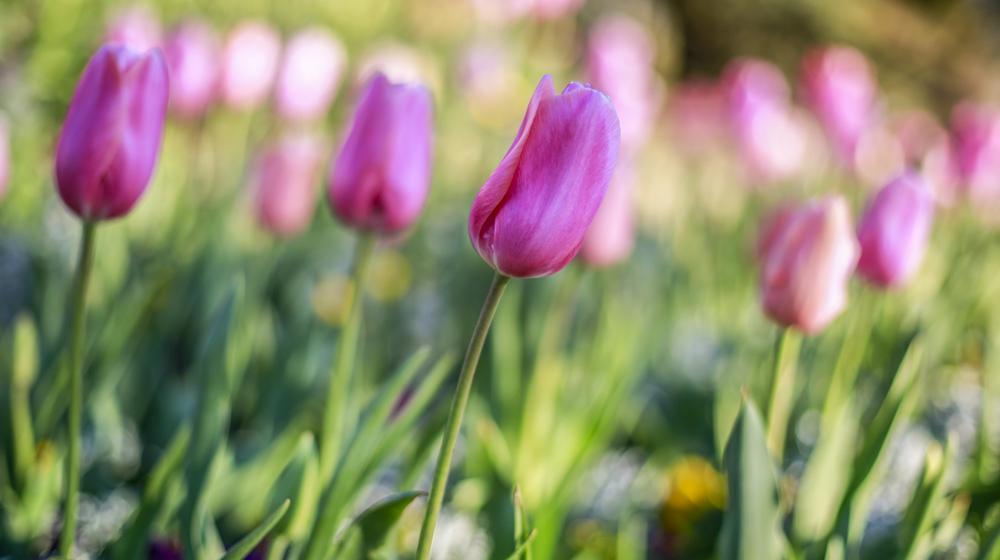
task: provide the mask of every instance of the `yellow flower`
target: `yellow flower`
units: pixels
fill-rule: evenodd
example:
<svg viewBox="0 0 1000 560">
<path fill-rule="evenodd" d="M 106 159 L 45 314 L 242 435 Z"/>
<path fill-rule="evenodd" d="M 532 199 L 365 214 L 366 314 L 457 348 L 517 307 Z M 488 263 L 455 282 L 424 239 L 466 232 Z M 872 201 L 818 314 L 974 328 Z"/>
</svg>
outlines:
<svg viewBox="0 0 1000 560">
<path fill-rule="evenodd" d="M 668 475 L 668 486 L 661 510 L 661 521 L 665 529 L 672 533 L 681 535 L 689 533 L 696 522 L 707 513 L 713 510 L 722 510 L 725 505 L 725 484 L 722 475 L 705 459 L 695 456 L 688 456 L 679 460 L 672 466 Z"/>
</svg>

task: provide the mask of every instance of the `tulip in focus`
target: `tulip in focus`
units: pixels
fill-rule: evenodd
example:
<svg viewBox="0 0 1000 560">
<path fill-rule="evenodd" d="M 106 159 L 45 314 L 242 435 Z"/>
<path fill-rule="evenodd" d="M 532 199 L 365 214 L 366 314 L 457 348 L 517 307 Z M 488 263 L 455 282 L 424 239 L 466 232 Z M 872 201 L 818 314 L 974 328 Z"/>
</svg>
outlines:
<svg viewBox="0 0 1000 560">
<path fill-rule="evenodd" d="M 346 64 L 346 53 L 344 47 L 333 35 L 321 28 L 312 28 L 300 32 L 289 40 L 284 52 L 276 84 L 275 100 L 278 114 L 287 120 L 299 122 L 313 120 L 321 117 L 326 113 L 338 89 Z"/>
<path fill-rule="evenodd" d="M 171 30 L 165 42 L 164 53 L 170 73 L 170 104 L 175 113 L 185 118 L 197 118 L 203 115 L 216 98 L 220 67 L 220 45 L 214 30 L 205 22 L 198 20 L 188 20 Z"/>
<path fill-rule="evenodd" d="M 933 221 L 934 201 L 932 193 L 919 176 L 913 173 L 904 173 L 887 184 L 874 196 L 861 220 L 858 231 L 861 253 L 857 268 L 859 275 L 875 285 L 885 288 L 897 287 L 908 281 L 916 271 L 925 253 Z"/>
<path fill-rule="evenodd" d="M 810 202 L 798 208 L 785 208 L 774 215 L 763 231 L 758 248 L 758 256 L 761 263 L 760 290 L 763 308 L 766 314 L 781 325 L 796 328 L 808 334 L 818 333 L 841 313 L 846 306 L 848 282 L 857 262 L 859 249 L 851 223 L 847 202 L 839 195 Z"/>
<path fill-rule="evenodd" d="M 7 122 L 0 113 L 0 201 L 5 197 L 10 180 L 11 170 L 11 161 L 9 135 Z"/>
<path fill-rule="evenodd" d="M 250 21 L 239 24 L 229 33 L 223 53 L 221 88 L 223 99 L 234 108 L 246 110 L 254 108 L 263 102 L 270 93 L 278 66 L 281 44 L 280 36 L 273 28 L 262 22 Z"/>
<path fill-rule="evenodd" d="M 121 11 L 110 21 L 105 33 L 104 42 L 109 43 L 125 45 L 136 51 L 143 52 L 160 46 L 162 39 L 162 31 L 159 21 L 154 13 L 144 6 L 132 6 Z"/>
<path fill-rule="evenodd" d="M 88 221 L 116 218 L 129 212 L 144 191 L 151 177 L 161 144 L 168 97 L 168 75 L 166 66 L 158 50 L 148 51 L 141 54 L 124 45 L 105 45 L 90 60 L 76 88 L 60 135 L 56 153 L 56 179 L 59 193 L 66 205 L 81 218 Z"/>
<path fill-rule="evenodd" d="M 579 254 L 582 260 L 588 265 L 595 268 L 601 268 L 613 266 L 627 259 L 632 251 L 635 239 L 634 222 L 633 189 L 635 181 L 635 171 L 623 161 L 619 163 L 603 201 L 587 231 Z"/>
<path fill-rule="evenodd" d="M 561 94 L 556 94 L 551 76 L 544 76 L 531 99 L 524 119 L 511 147 L 474 200 L 469 220 L 469 234 L 474 247 L 481 257 L 501 274 L 516 277 L 534 277 L 554 274 L 570 262 L 579 250 L 586 232 L 603 199 L 618 157 L 620 130 L 614 107 L 607 95 L 578 83 L 570 83 Z"/>
<path fill-rule="evenodd" d="M 633 151 L 645 143 L 652 130 L 660 104 L 659 83 L 654 69 L 655 47 L 653 39 L 639 22 L 622 15 L 604 16 L 596 23 L 589 36 L 587 50 L 587 72 L 591 82 L 594 86 L 607 94 L 613 101 L 621 123 L 623 145 L 627 151 Z"/>
<path fill-rule="evenodd" d="M 349 227 L 391 235 L 405 230 L 418 218 L 428 195 L 431 171 L 433 111 L 430 93 L 423 86 L 392 83 L 382 73 L 376 73 L 368 81 L 360 97 L 350 130 L 331 170 L 328 195 L 332 210 Z"/>
<path fill-rule="evenodd" d="M 801 87 L 806 104 L 814 111 L 825 130 L 829 141 L 841 162 L 850 166 L 854 161 L 855 148 L 862 135 L 873 123 L 877 114 L 878 86 L 872 69 L 866 58 L 857 50 L 842 45 L 815 50 L 805 56 L 802 63 Z"/>
<path fill-rule="evenodd" d="M 261 226 L 276 235 L 286 237 L 300 233 L 308 227 L 315 208 L 315 186 L 322 158 L 322 145 L 318 138 L 306 134 L 283 138 L 273 145 L 267 147 L 259 157 L 251 178 L 251 186 L 254 198 L 255 213 Z"/>
</svg>

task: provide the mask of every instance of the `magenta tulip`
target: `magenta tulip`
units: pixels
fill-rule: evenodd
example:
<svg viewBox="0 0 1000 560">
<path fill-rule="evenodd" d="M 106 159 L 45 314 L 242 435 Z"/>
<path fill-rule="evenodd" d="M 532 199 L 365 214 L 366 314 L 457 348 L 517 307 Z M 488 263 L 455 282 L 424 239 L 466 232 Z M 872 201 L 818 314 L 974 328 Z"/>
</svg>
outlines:
<svg viewBox="0 0 1000 560">
<path fill-rule="evenodd" d="M 157 49 L 140 54 L 122 45 L 106 45 L 99 50 L 89 62 L 75 91 L 59 140 L 56 155 L 56 178 L 59 192 L 64 202 L 72 211 L 85 220 L 101 220 L 119 217 L 129 212 L 143 193 L 151 177 L 162 140 L 169 85 L 167 68 Z"/>
<path fill-rule="evenodd" d="M 203 115 L 216 98 L 218 86 L 221 54 L 219 41 L 214 31 L 207 23 L 197 20 L 189 20 L 171 30 L 165 42 L 164 54 L 170 73 L 170 104 L 175 113 L 184 118 L 197 118 Z"/>
<path fill-rule="evenodd" d="M 278 66 L 281 47 L 281 38 L 272 27 L 262 22 L 250 21 L 239 24 L 229 33 L 223 53 L 221 90 L 224 101 L 232 107 L 242 110 L 253 109 L 262 103 L 269 95 L 273 84 Z"/>
<path fill-rule="evenodd" d="M 333 35 L 321 28 L 312 28 L 300 32 L 290 39 L 286 46 L 277 80 L 275 96 L 276 107 L 279 115 L 288 120 L 300 122 L 312 120 L 322 117 L 328 109 L 338 89 L 346 64 L 346 53 L 344 47 Z"/>
<path fill-rule="evenodd" d="M 162 39 L 162 32 L 160 23 L 155 14 L 145 7 L 141 6 L 133 6 L 123 10 L 115 15 L 105 31 L 104 42 L 107 43 L 124 45 L 136 51 L 143 52 L 160 46 Z"/>
<path fill-rule="evenodd" d="M 656 121 L 660 103 L 660 83 L 654 70 L 655 48 L 653 39 L 639 22 L 622 15 L 602 17 L 590 32 L 587 49 L 587 73 L 593 86 L 606 93 L 612 100 L 621 123 L 622 143 L 626 151 L 633 152 L 646 142 Z"/>
<path fill-rule="evenodd" d="M 11 168 L 10 170 L 11 162 L 9 134 L 6 121 L 0 114 L 0 201 L 5 197 L 10 180 Z"/>
<path fill-rule="evenodd" d="M 544 76 L 535 91 L 514 142 L 476 197 L 469 217 L 469 234 L 474 247 L 481 257 L 501 274 L 516 277 L 550 276 L 569 263 L 580 249 L 585 233 L 601 203 L 617 161 L 620 139 L 620 128 L 614 107 L 607 95 L 573 81 L 557 96 L 550 76 Z"/>
<path fill-rule="evenodd" d="M 756 59 L 746 58 L 735 60 L 727 65 L 721 78 L 722 85 L 731 118 L 738 120 L 745 114 L 751 112 L 761 105 L 775 106 L 774 105 L 788 106 L 790 98 L 790 92 L 788 84 L 780 69 L 770 62 Z"/>
<path fill-rule="evenodd" d="M 932 226 L 934 210 L 934 200 L 931 191 L 917 174 L 905 173 L 884 186 L 873 198 L 862 217 L 858 231 L 861 253 L 857 268 L 859 275 L 875 285 L 886 288 L 896 287 L 908 281 L 916 271 L 924 256 Z"/>
<path fill-rule="evenodd" d="M 391 83 L 382 73 L 375 73 L 367 82 L 360 98 L 351 128 L 331 171 L 328 194 L 332 210 L 343 222 L 354 228 L 388 234 L 395 234 L 408 228 L 419 216 L 429 191 L 432 151 L 432 101 L 429 91 L 422 86 Z"/>
<path fill-rule="evenodd" d="M 866 58 L 855 49 L 843 46 L 835 46 L 815 50 L 805 56 L 802 63 L 801 84 L 804 100 L 816 114 L 826 133 L 829 141 L 843 165 L 853 166 L 855 148 L 862 135 L 873 123 L 877 115 L 878 87 L 872 68 Z"/>
<path fill-rule="evenodd" d="M 859 249 L 851 223 L 847 202 L 840 195 L 811 202 L 801 207 L 788 207 L 775 214 L 762 232 L 757 252 L 761 263 L 760 290 L 763 308 L 767 315 L 782 325 L 796 328 L 808 334 L 818 333 L 841 313 L 846 306 L 848 282 L 857 262 Z"/>
<path fill-rule="evenodd" d="M 255 211 L 259 222 L 264 228 L 276 235 L 286 237 L 300 233 L 309 226 L 315 207 L 315 186 L 322 158 L 322 143 L 315 137 L 308 135 L 287 136 L 265 149 L 259 157 L 251 177 Z"/>
<path fill-rule="evenodd" d="M 1000 111 L 995 107 L 964 102 L 954 107 L 951 117 L 952 143 L 952 164 L 958 180 L 972 201 L 978 204 L 994 205 L 1000 198 Z"/>
<path fill-rule="evenodd" d="M 635 181 L 635 171 L 622 160 L 616 168 L 613 178 L 603 201 L 587 231 L 579 254 L 584 263 L 594 268 L 601 268 L 613 266 L 627 259 L 632 251 L 635 239 L 634 222 L 633 190 Z"/>
</svg>

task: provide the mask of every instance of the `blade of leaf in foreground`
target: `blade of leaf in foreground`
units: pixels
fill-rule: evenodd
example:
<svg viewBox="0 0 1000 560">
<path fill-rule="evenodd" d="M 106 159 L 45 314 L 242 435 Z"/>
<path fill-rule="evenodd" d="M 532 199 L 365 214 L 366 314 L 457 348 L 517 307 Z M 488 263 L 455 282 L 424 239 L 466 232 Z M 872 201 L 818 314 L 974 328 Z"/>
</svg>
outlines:
<svg viewBox="0 0 1000 560">
<path fill-rule="evenodd" d="M 290 500 L 285 500 L 279 508 L 265 519 L 257 528 L 238 542 L 222 556 L 222 560 L 243 560 L 270 532 L 281 520 L 287 512 L 290 506 Z"/>
</svg>

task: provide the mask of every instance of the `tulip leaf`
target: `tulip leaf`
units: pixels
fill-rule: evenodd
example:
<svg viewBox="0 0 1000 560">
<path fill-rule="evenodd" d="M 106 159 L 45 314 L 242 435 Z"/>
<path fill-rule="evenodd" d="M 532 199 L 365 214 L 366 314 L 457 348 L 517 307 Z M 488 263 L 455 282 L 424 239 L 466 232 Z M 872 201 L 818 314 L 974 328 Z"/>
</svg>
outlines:
<svg viewBox="0 0 1000 560">
<path fill-rule="evenodd" d="M 944 512 L 945 504 L 944 482 L 946 473 L 955 449 L 954 438 L 950 438 L 944 451 L 936 442 L 930 445 L 926 453 L 926 457 L 919 485 L 905 514 L 900 535 L 904 546 L 906 560 L 931 557 L 932 535 L 931 527 L 936 517 Z"/>
<path fill-rule="evenodd" d="M 379 550 L 385 544 L 390 532 L 398 522 L 406 508 L 417 498 L 426 496 L 426 492 L 420 491 L 406 491 L 386 497 L 366 509 L 355 519 L 354 523 L 361 531 L 364 549 L 368 552 Z"/>
<path fill-rule="evenodd" d="M 238 542 L 223 555 L 221 560 L 243 560 L 271 531 L 282 519 L 286 514 L 290 506 L 290 500 L 285 500 L 279 507 L 279 508 L 272 513 L 255 529 Z"/>
<path fill-rule="evenodd" d="M 843 403 L 829 432 L 821 432 L 816 446 L 806 465 L 797 493 L 793 524 L 795 534 L 800 540 L 807 541 L 819 540 L 829 533 L 836 519 L 836 515 L 850 479 L 853 455 L 860 421 L 851 402 Z"/>
<path fill-rule="evenodd" d="M 771 457 L 768 452 L 764 425 L 760 415 L 751 400 L 745 399 L 743 405 L 726 447 L 724 462 L 728 480 L 728 504 L 724 516 L 719 545 L 720 558 L 724 560 L 775 560 L 781 557 L 781 546 L 778 534 L 780 515 L 778 504 L 777 482 Z"/>
</svg>

